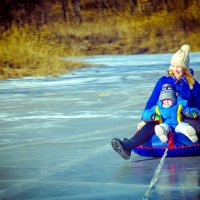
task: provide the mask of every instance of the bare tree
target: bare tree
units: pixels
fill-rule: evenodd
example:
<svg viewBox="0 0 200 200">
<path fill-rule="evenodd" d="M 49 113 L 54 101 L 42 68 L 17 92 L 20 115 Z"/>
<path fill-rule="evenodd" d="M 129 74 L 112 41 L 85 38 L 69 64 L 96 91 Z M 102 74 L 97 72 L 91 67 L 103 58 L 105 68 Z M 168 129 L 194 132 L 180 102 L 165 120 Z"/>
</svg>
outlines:
<svg viewBox="0 0 200 200">
<path fill-rule="evenodd" d="M 195 2 L 199 10 L 200 10 L 200 1 L 199 0 L 195 0 Z M 199 12 L 199 14 L 200 14 L 200 13 Z"/>
<path fill-rule="evenodd" d="M 103 0 L 98 0 L 97 3 L 98 9 L 100 14 L 103 14 L 104 12 L 104 4 Z"/>
<path fill-rule="evenodd" d="M 119 0 L 113 0 L 110 6 L 111 9 L 113 13 L 118 14 L 119 14 L 119 9 L 123 7 L 120 7 Z"/>
<path fill-rule="evenodd" d="M 166 10 L 168 13 L 169 9 L 167 4 L 168 0 L 162 0 L 163 5 L 165 10 Z"/>
<path fill-rule="evenodd" d="M 164 9 L 165 10 L 168 12 L 168 8 L 167 1 L 169 0 L 160 0 L 162 1 L 158 0 L 151 0 L 151 3 L 153 12 L 157 11 L 157 8 L 159 4 L 162 4 L 162 6 Z"/>
<path fill-rule="evenodd" d="M 184 0 L 183 4 L 184 2 L 184 8 L 187 8 L 189 5 L 189 0 Z"/>
<path fill-rule="evenodd" d="M 130 14 L 133 15 L 135 7 L 136 7 L 137 3 L 137 1 L 135 0 L 130 0 Z"/>
<path fill-rule="evenodd" d="M 24 8 L 26 12 L 27 20 L 28 18 L 28 23 L 31 23 L 33 19 L 33 14 L 35 7 L 35 3 L 38 3 L 35 1 L 36 2 L 32 1 L 24 1 L 23 4 L 24 4 Z"/>
<path fill-rule="evenodd" d="M 72 4 L 74 12 L 76 19 L 78 19 L 79 23 L 83 22 L 82 21 L 82 17 L 80 13 L 80 0 L 71 0 L 72 2 Z"/>
<path fill-rule="evenodd" d="M 12 4 L 8 2 L 10 1 L 0 1 L 0 24 L 2 27 L 3 25 L 5 29 L 7 29 L 13 20 L 12 9 Z"/>
<path fill-rule="evenodd" d="M 147 8 L 151 7 L 151 0 L 139 0 L 137 1 L 138 9 L 140 14 L 144 14 L 145 11 L 146 13 L 148 9 Z"/>
<path fill-rule="evenodd" d="M 63 19 L 65 23 L 67 20 L 66 9 L 68 1 L 66 0 L 61 0 L 62 7 Z"/>
</svg>

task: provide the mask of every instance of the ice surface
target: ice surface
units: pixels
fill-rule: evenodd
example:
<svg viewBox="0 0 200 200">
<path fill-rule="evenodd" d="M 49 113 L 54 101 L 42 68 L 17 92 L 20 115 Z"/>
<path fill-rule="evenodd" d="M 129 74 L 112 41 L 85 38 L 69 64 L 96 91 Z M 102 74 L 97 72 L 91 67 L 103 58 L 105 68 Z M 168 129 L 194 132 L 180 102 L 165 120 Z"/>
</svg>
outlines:
<svg viewBox="0 0 200 200">
<path fill-rule="evenodd" d="M 146 101 L 159 77 L 165 75 L 170 63 L 171 54 L 156 54 L 154 55 L 104 55 L 73 58 L 77 60 L 102 65 L 75 70 L 69 74 L 64 74 L 57 78 L 46 77 L 15 79 L 0 81 L 0 199 L 10 199 L 21 200 L 25 199 L 38 200 L 43 199 L 54 200 L 91 200 L 118 200 L 142 199 L 161 159 L 141 157 L 134 154 L 129 161 L 122 160 L 111 148 L 110 142 L 113 137 L 130 137 L 135 130 Z M 199 157 L 190 157 L 188 158 L 167 158 L 161 170 L 156 186 L 151 195 L 151 199 L 155 200 L 160 199 L 164 200 L 183 199 L 200 199 L 200 162 Z M 191 59 L 196 78 L 200 81 L 200 53 L 191 53 Z"/>
</svg>

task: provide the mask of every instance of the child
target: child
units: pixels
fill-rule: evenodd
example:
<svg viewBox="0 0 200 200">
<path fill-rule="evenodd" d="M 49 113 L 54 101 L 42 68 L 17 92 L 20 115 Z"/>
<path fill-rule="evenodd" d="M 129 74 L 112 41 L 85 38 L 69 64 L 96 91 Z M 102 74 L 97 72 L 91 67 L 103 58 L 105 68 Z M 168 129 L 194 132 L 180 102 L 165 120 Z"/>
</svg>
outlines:
<svg viewBox="0 0 200 200">
<path fill-rule="evenodd" d="M 142 114 L 142 118 L 144 121 L 148 121 L 153 120 L 159 122 L 159 123 L 160 124 L 155 126 L 155 132 L 156 134 L 162 142 L 167 142 L 168 139 L 167 136 L 169 132 L 179 132 L 183 134 L 189 138 L 193 143 L 198 141 L 198 140 L 195 129 L 187 123 L 182 122 L 182 113 L 189 113 L 190 117 L 194 118 L 200 115 L 200 111 L 197 109 L 186 106 L 187 101 L 177 98 L 175 93 L 172 88 L 173 87 L 169 84 L 164 84 L 158 100 L 157 105 L 152 107 L 151 109 L 145 110 Z"/>
</svg>

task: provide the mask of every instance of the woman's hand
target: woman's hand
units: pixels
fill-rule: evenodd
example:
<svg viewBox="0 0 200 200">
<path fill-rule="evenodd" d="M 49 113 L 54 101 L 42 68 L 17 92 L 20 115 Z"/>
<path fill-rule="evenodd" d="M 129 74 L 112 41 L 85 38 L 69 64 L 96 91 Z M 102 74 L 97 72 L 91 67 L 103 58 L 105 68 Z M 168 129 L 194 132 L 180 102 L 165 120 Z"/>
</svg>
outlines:
<svg viewBox="0 0 200 200">
<path fill-rule="evenodd" d="M 146 123 L 147 122 L 141 121 L 137 126 L 138 130 L 140 130 Z"/>
</svg>

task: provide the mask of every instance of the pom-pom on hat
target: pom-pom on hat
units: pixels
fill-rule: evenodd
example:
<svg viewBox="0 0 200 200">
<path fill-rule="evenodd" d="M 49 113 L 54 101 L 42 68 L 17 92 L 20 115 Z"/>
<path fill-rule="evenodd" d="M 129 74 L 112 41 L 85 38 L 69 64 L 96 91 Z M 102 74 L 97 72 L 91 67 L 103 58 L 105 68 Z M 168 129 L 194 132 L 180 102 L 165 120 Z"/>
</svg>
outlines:
<svg viewBox="0 0 200 200">
<path fill-rule="evenodd" d="M 179 66 L 185 68 L 189 68 L 189 64 L 190 60 L 189 55 L 190 49 L 190 45 L 186 44 L 184 45 L 182 45 L 181 49 L 176 52 L 172 57 L 171 62 L 171 66 Z"/>
<path fill-rule="evenodd" d="M 166 99 L 171 100 L 175 103 L 176 103 L 176 95 L 171 85 L 169 84 L 165 84 L 162 86 L 162 90 L 160 94 L 159 99 L 161 101 L 166 100 L 168 100 Z"/>
</svg>

